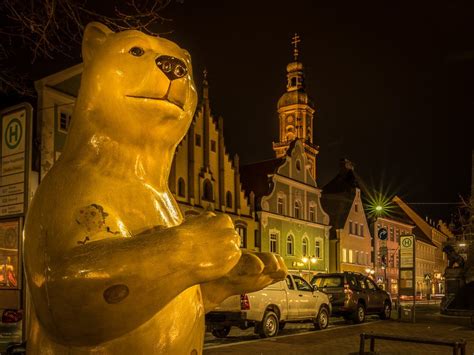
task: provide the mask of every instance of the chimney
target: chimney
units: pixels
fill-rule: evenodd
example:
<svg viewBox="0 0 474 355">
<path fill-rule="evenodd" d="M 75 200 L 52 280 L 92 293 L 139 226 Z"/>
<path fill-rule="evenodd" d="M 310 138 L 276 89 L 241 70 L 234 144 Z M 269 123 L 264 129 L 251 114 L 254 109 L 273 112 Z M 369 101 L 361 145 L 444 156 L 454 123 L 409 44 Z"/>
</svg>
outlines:
<svg viewBox="0 0 474 355">
<path fill-rule="evenodd" d="M 346 170 L 350 170 L 354 171 L 354 166 L 352 162 L 346 158 L 341 158 L 340 161 L 340 170 L 344 171 Z"/>
</svg>

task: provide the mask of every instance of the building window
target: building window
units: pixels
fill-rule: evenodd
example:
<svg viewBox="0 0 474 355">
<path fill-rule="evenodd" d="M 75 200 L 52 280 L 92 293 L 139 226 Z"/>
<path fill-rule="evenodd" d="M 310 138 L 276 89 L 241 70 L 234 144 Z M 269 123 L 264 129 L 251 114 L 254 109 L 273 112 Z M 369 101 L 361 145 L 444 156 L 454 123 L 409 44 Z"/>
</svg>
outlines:
<svg viewBox="0 0 474 355">
<path fill-rule="evenodd" d="M 343 248 L 342 251 L 342 262 L 347 262 L 347 249 Z"/>
<path fill-rule="evenodd" d="M 294 240 L 292 235 L 290 235 L 287 237 L 287 241 L 286 246 L 287 247 L 286 252 L 287 255 L 293 255 L 294 253 L 294 247 L 293 249 L 294 244 Z"/>
<path fill-rule="evenodd" d="M 315 257 L 319 259 L 323 258 L 322 257 L 321 248 L 321 241 L 317 240 L 315 242 Z"/>
<path fill-rule="evenodd" d="M 361 224 L 360 227 L 360 236 L 364 236 L 364 225 Z"/>
<path fill-rule="evenodd" d="M 353 234 L 353 222 L 351 221 L 349 221 L 349 234 Z"/>
<path fill-rule="evenodd" d="M 269 248 L 270 252 L 274 253 L 278 253 L 278 234 L 273 232 L 274 233 L 270 233 L 270 243 Z"/>
<path fill-rule="evenodd" d="M 66 111 L 59 110 L 59 115 L 58 130 L 64 133 L 68 133 L 70 125 L 72 118 L 72 114 Z"/>
<path fill-rule="evenodd" d="M 349 255 L 348 259 L 349 263 L 353 263 L 353 252 L 350 248 L 349 251 Z"/>
<path fill-rule="evenodd" d="M 227 191 L 226 196 L 226 207 L 228 208 L 232 208 L 232 193 L 229 191 Z"/>
<path fill-rule="evenodd" d="M 309 209 L 309 219 L 311 222 L 315 222 L 315 208 L 314 206 L 310 206 Z"/>
<path fill-rule="evenodd" d="M 394 241 L 394 228 L 392 227 L 390 227 L 390 240 L 393 241 Z"/>
<path fill-rule="evenodd" d="M 299 201 L 295 201 L 294 206 L 294 218 L 299 219 L 300 219 L 301 209 L 301 207 Z"/>
<path fill-rule="evenodd" d="M 183 178 L 179 178 L 178 181 L 178 196 L 183 197 L 187 196 L 186 195 L 185 188 L 185 182 Z"/>
<path fill-rule="evenodd" d="M 261 242 L 259 230 L 254 230 L 254 241 L 255 247 L 261 247 Z"/>
<path fill-rule="evenodd" d="M 283 198 L 279 197 L 278 196 L 277 205 L 277 213 L 281 215 L 285 214 L 284 213 L 284 202 Z"/>
<path fill-rule="evenodd" d="M 201 135 L 197 134 L 195 136 L 195 145 L 200 147 L 201 145 Z"/>
<path fill-rule="evenodd" d="M 211 140 L 211 150 L 212 152 L 216 152 L 216 142 L 215 140 Z"/>
<path fill-rule="evenodd" d="M 308 240 L 305 236 L 302 241 L 302 254 L 303 256 L 307 256 L 308 254 Z"/>
<path fill-rule="evenodd" d="M 246 227 L 241 225 L 237 225 L 235 228 L 240 237 L 240 247 L 242 248 L 246 248 L 247 246 L 247 229 Z"/>
<path fill-rule="evenodd" d="M 356 203 L 354 207 L 355 208 L 355 212 L 358 212 L 358 204 Z"/>
<path fill-rule="evenodd" d="M 358 224 L 356 221 L 354 224 L 354 234 L 357 235 L 358 235 Z"/>
<path fill-rule="evenodd" d="M 400 232 L 400 230 L 398 229 L 396 229 L 396 242 L 399 242 Z"/>
<path fill-rule="evenodd" d="M 203 184 L 203 192 L 204 190 L 203 196 L 203 200 L 210 201 L 214 201 L 213 194 L 213 190 L 212 183 L 207 179 L 206 179 Z"/>
</svg>

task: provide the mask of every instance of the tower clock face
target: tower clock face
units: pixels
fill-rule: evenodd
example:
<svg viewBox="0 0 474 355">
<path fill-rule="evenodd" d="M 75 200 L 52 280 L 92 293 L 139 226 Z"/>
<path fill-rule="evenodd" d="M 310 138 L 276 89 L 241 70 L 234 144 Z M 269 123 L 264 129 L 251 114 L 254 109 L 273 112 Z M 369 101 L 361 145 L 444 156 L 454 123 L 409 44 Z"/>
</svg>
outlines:
<svg viewBox="0 0 474 355">
<path fill-rule="evenodd" d="M 293 123 L 294 119 L 295 118 L 291 115 L 290 114 L 287 118 L 287 123 L 289 124 Z"/>
</svg>

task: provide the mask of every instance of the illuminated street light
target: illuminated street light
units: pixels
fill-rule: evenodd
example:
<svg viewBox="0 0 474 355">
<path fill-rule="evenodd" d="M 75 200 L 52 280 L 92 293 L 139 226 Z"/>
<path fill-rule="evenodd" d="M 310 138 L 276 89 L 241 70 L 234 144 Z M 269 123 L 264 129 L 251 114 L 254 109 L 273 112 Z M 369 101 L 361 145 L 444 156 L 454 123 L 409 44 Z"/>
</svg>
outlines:
<svg viewBox="0 0 474 355">
<path fill-rule="evenodd" d="M 379 212 L 383 210 L 383 207 L 381 205 L 377 205 L 375 208 L 377 212 L 378 211 Z"/>
<path fill-rule="evenodd" d="M 312 255 L 314 256 L 308 257 L 304 256 L 301 260 L 302 260 L 302 262 L 306 264 L 307 262 L 308 268 L 308 273 L 312 272 L 311 271 L 311 264 L 316 264 L 317 260 L 316 256 Z"/>
</svg>

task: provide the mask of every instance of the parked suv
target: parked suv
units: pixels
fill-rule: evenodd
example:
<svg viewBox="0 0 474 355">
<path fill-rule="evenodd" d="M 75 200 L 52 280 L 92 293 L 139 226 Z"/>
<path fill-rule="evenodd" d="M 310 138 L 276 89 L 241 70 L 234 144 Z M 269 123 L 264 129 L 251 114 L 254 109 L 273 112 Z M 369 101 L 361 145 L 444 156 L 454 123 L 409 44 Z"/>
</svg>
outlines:
<svg viewBox="0 0 474 355">
<path fill-rule="evenodd" d="M 332 314 L 336 316 L 342 316 L 347 320 L 351 319 L 356 323 L 363 323 L 367 314 L 378 314 L 381 319 L 389 319 L 391 315 L 391 306 L 392 304 L 390 295 L 385 291 L 377 286 L 373 280 L 362 274 L 351 272 L 343 272 L 341 273 L 319 274 L 312 278 L 311 283 L 316 286 L 319 290 L 324 292 L 331 296 L 332 310 Z"/>
</svg>

